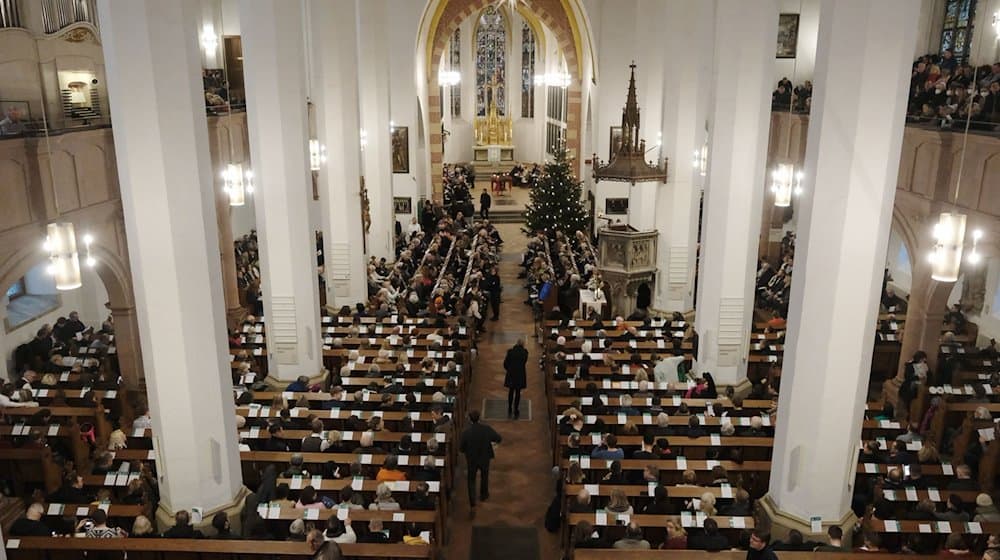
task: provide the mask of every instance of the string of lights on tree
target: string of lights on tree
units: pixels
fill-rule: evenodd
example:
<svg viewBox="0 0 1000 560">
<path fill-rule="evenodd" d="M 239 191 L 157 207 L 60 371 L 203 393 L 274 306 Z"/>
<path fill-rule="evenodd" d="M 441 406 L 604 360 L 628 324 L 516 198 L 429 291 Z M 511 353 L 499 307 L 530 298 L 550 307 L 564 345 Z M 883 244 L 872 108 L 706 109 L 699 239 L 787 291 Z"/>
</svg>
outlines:
<svg viewBox="0 0 1000 560">
<path fill-rule="evenodd" d="M 565 147 L 559 147 L 553 162 L 545 164 L 543 172 L 530 192 L 530 202 L 526 205 L 525 218 L 525 233 L 530 234 L 539 231 L 561 231 L 570 234 L 578 230 L 585 231 L 589 215 L 582 199 L 582 182 L 578 181 L 571 172 L 571 162 L 567 157 Z"/>
</svg>

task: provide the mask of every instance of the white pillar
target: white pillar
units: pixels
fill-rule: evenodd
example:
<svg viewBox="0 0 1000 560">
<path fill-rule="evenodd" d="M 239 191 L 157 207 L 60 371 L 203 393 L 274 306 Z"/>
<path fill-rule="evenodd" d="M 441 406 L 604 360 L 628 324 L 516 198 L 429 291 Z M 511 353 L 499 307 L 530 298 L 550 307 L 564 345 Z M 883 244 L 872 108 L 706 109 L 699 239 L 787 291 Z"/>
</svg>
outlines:
<svg viewBox="0 0 1000 560">
<path fill-rule="evenodd" d="M 700 336 L 699 371 L 711 371 L 720 384 L 735 384 L 745 378 L 748 334 L 753 312 L 754 280 L 765 173 L 765 161 L 769 127 L 771 82 L 778 14 L 776 1 L 718 0 L 715 22 L 716 45 L 739 45 L 738 49 L 715 48 L 714 103 L 711 111 L 709 165 L 705 194 L 696 320 L 696 328 Z"/>
<path fill-rule="evenodd" d="M 99 11 L 110 95 L 116 154 L 148 398 L 153 418 L 162 508 L 167 512 L 199 506 L 208 511 L 232 503 L 242 486 L 230 376 L 212 173 L 202 90 L 199 45 L 197 34 L 198 1 L 133 0 L 128 2 L 100 0 Z"/>
<path fill-rule="evenodd" d="M 816 79 L 805 157 L 805 191 L 798 206 L 800 214 L 775 445 L 770 482 L 770 497 L 779 510 L 798 517 L 822 516 L 824 521 L 840 521 L 849 513 L 861 424 L 864 412 L 882 278 L 902 142 L 906 98 L 919 4 L 908 0 L 821 0 Z"/>
<path fill-rule="evenodd" d="M 312 96 L 316 118 L 316 128 L 319 139 L 327 148 L 328 160 L 318 173 L 324 245 L 327 302 L 329 306 L 352 305 L 367 300 L 367 288 L 364 249 L 362 239 L 360 184 L 360 151 L 356 8 L 354 0 L 308 0 L 308 14 L 312 76 Z"/>
<path fill-rule="evenodd" d="M 302 1 L 242 0 L 240 4 L 240 21 L 244 58 L 248 127 L 254 173 L 255 200 L 269 360 L 269 374 L 281 380 L 289 380 L 301 375 L 317 376 L 322 370 L 322 350 L 320 342 L 318 285 L 314 234 L 310 225 L 311 179 L 309 168 Z"/>
<path fill-rule="evenodd" d="M 662 155 L 668 159 L 668 183 L 660 186 L 656 203 L 656 227 L 660 234 L 657 259 L 660 272 L 654 297 L 655 308 L 667 311 L 688 311 L 694 306 L 695 261 L 697 241 L 698 206 L 701 187 L 705 180 L 692 165 L 692 155 L 695 149 L 701 149 L 707 137 L 706 124 L 709 110 L 714 23 L 712 3 L 672 0 L 666 4 L 663 52 L 688 52 L 685 57 L 667 57 L 662 83 Z"/>
<path fill-rule="evenodd" d="M 384 34 L 369 31 L 378 29 L 385 30 L 389 28 L 387 11 L 391 9 L 384 0 L 361 0 L 357 5 L 358 29 L 370 30 L 359 34 L 359 55 L 357 65 L 359 89 L 363 94 L 360 98 L 360 127 L 366 131 L 367 139 L 362 158 L 363 171 L 370 203 L 369 210 L 371 222 L 367 243 L 367 254 L 394 260 L 394 224 L 392 208 L 392 173 L 390 127 L 390 93 L 389 63 L 390 51 Z M 408 133 L 412 136 L 418 132 L 411 128 Z M 410 166 L 414 165 L 412 152 Z"/>
</svg>

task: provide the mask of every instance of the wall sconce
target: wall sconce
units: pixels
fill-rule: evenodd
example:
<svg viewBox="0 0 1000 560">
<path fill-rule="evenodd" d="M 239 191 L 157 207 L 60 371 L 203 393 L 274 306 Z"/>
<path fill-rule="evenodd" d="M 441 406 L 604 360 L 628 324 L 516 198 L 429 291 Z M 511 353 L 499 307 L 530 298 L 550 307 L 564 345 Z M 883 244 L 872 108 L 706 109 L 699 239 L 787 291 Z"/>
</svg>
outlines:
<svg viewBox="0 0 1000 560">
<path fill-rule="evenodd" d="M 998 40 L 1000 40 L 1000 12 L 994 12 L 992 20 L 992 26 L 996 35 Z"/>
<path fill-rule="evenodd" d="M 694 169 L 698 171 L 700 176 L 704 177 L 707 173 L 707 163 L 708 145 L 707 140 L 700 149 L 694 151 L 692 162 Z"/>
<path fill-rule="evenodd" d="M 206 53 L 214 53 L 218 46 L 218 37 L 215 32 L 213 26 L 210 24 L 205 24 L 200 38 L 201 44 Z"/>
<path fill-rule="evenodd" d="M 224 185 L 223 189 L 229 196 L 230 206 L 242 206 L 245 204 L 246 194 L 253 194 L 253 186 L 252 182 L 253 174 L 249 168 L 244 172 L 241 164 L 234 163 L 230 163 L 222 174 L 224 181 Z"/>
<path fill-rule="evenodd" d="M 537 86 L 542 85 L 565 88 L 571 85 L 572 78 L 569 73 L 553 72 L 533 76 L 534 78 L 534 84 Z"/>
<path fill-rule="evenodd" d="M 360 144 L 362 151 L 366 147 L 368 143 L 366 130 L 363 127 L 359 132 Z"/>
<path fill-rule="evenodd" d="M 326 147 L 320 143 L 318 139 L 310 139 L 309 143 L 310 161 L 310 167 L 311 171 L 319 171 L 327 159 L 326 151 Z"/>
<path fill-rule="evenodd" d="M 935 242 L 934 248 L 929 256 L 929 261 L 932 266 L 932 279 L 941 282 L 954 282 L 958 279 L 965 243 L 966 224 L 967 218 L 965 214 L 942 212 L 933 229 L 933 235 Z M 982 230 L 973 230 L 971 247 L 967 259 L 969 263 L 974 265 L 982 261 L 977 249 L 978 242 L 983 237 Z"/>
<path fill-rule="evenodd" d="M 438 76 L 438 82 L 440 86 L 449 87 L 457 85 L 461 82 L 461 74 L 457 71 L 450 71 L 440 70 Z"/>
<path fill-rule="evenodd" d="M 46 240 L 43 245 L 44 250 L 48 252 L 50 263 L 46 269 L 48 273 L 54 277 L 57 289 L 62 291 L 76 289 L 82 285 L 81 272 L 74 225 L 68 222 L 48 224 Z M 91 253 L 91 246 L 94 240 L 92 235 L 86 233 L 83 238 L 86 252 L 86 263 L 88 267 L 94 267 L 96 262 Z"/>
</svg>

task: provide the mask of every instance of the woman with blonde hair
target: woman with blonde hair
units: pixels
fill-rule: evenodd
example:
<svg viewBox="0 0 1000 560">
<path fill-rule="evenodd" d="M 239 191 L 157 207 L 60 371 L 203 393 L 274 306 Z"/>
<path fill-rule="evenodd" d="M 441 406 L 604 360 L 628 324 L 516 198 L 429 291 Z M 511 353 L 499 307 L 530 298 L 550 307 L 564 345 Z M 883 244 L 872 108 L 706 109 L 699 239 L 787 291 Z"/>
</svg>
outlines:
<svg viewBox="0 0 1000 560">
<path fill-rule="evenodd" d="M 930 443 L 925 443 L 920 449 L 917 454 L 918 462 L 922 464 L 936 464 L 941 462 L 940 454 L 934 445 Z"/>
<path fill-rule="evenodd" d="M 700 502 L 697 510 L 709 516 L 714 516 L 717 512 L 715 507 L 716 499 L 715 495 L 710 492 L 706 492 L 701 495 Z"/>
<path fill-rule="evenodd" d="M 151 537 L 155 536 L 151 522 L 145 515 L 139 515 L 135 517 L 132 528 L 129 536 L 133 538 L 142 537 Z"/>
<path fill-rule="evenodd" d="M 608 513 L 613 513 L 617 515 L 633 515 L 633 507 L 629 503 L 625 494 L 621 489 L 616 488 L 611 491 L 610 499 L 607 507 L 605 508 Z"/>
<path fill-rule="evenodd" d="M 667 537 L 665 541 L 661 544 L 660 549 L 687 549 L 687 535 L 686 531 L 680 522 L 674 518 L 669 518 L 665 524 Z"/>
<path fill-rule="evenodd" d="M 115 430 L 109 435 L 108 448 L 109 451 L 116 451 L 122 449 L 127 448 L 127 436 L 120 428 Z"/>
</svg>

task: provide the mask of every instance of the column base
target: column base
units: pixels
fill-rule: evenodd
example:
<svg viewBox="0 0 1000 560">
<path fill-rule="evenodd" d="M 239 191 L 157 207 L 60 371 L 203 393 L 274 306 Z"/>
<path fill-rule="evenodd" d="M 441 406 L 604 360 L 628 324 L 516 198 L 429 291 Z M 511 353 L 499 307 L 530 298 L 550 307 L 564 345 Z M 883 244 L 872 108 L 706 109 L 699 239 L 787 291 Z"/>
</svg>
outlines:
<svg viewBox="0 0 1000 560">
<path fill-rule="evenodd" d="M 779 540 L 786 540 L 789 532 L 793 529 L 800 531 L 806 541 L 811 540 L 822 543 L 828 543 L 827 529 L 835 525 L 840 527 L 843 531 L 843 545 L 849 550 L 852 546 L 852 540 L 858 519 L 854 512 L 850 510 L 839 520 L 835 521 L 823 520 L 822 525 L 823 531 L 819 533 L 813 532 L 809 521 L 785 512 L 778 509 L 769 493 L 758 501 L 758 510 L 770 525 L 770 532 L 772 541 Z"/>
<path fill-rule="evenodd" d="M 211 524 L 212 518 L 215 514 L 223 511 L 227 513 L 232 533 L 242 535 L 241 517 L 246 497 L 252 492 L 245 486 L 241 486 L 237 494 L 230 503 L 221 505 L 203 512 L 201 522 L 194 524 L 194 528 L 200 531 L 206 536 L 213 536 L 217 533 Z M 176 512 L 167 509 L 162 502 L 155 513 L 156 525 L 161 533 L 174 525 L 174 517 Z"/>
<path fill-rule="evenodd" d="M 733 385 L 734 391 L 735 396 L 740 397 L 745 399 L 749 394 L 752 387 L 752 383 L 745 377 Z"/>
</svg>

